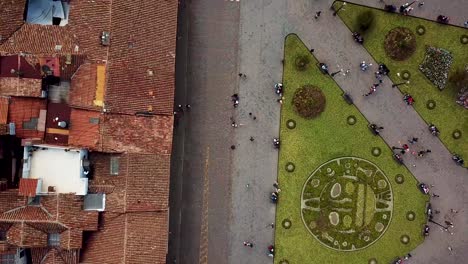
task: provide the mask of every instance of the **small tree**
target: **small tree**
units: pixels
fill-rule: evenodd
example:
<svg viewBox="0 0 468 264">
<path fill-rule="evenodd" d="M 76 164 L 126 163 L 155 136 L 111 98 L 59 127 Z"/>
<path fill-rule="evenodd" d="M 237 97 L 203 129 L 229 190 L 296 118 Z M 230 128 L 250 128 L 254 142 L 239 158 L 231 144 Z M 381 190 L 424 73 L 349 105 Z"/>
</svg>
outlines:
<svg viewBox="0 0 468 264">
<path fill-rule="evenodd" d="M 357 16 L 357 23 L 359 30 L 364 31 L 368 30 L 371 27 L 374 20 L 374 14 L 372 11 L 368 10 L 361 13 Z"/>
<path fill-rule="evenodd" d="M 457 90 L 468 89 L 468 69 L 459 68 L 449 77 L 449 81 Z"/>
</svg>

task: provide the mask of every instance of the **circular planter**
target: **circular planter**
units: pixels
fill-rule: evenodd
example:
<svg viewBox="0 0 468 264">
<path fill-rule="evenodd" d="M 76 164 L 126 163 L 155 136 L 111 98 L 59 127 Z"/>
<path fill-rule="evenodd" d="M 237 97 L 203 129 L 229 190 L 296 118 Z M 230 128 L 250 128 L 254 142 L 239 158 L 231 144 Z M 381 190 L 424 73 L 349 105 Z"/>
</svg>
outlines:
<svg viewBox="0 0 468 264">
<path fill-rule="evenodd" d="M 419 35 L 424 35 L 426 30 L 424 26 L 420 25 L 419 24 L 416 28 L 416 33 Z"/>
<path fill-rule="evenodd" d="M 377 260 L 374 258 L 372 258 L 368 260 L 368 264 L 378 264 Z"/>
<path fill-rule="evenodd" d="M 411 77 L 411 73 L 409 71 L 405 70 L 401 72 L 401 75 L 402 79 L 407 80 L 409 80 Z"/>
<path fill-rule="evenodd" d="M 377 157 L 381 155 L 381 149 L 378 147 L 373 147 L 371 152 L 373 156 Z"/>
<path fill-rule="evenodd" d="M 459 130 L 457 129 L 452 132 L 452 136 L 454 139 L 458 139 L 462 137 L 462 132 Z"/>
<path fill-rule="evenodd" d="M 347 122 L 349 125 L 353 125 L 356 124 L 357 120 L 355 116 L 353 115 L 351 115 L 347 117 Z"/>
<path fill-rule="evenodd" d="M 462 35 L 460 38 L 460 42 L 463 44 L 468 44 L 468 35 Z"/>
<path fill-rule="evenodd" d="M 397 174 L 395 177 L 395 181 L 397 184 L 401 184 L 404 183 L 404 176 L 401 174 Z"/>
<path fill-rule="evenodd" d="M 282 260 L 280 260 L 279 264 L 289 264 L 288 260 L 284 259 Z"/>
<path fill-rule="evenodd" d="M 426 104 L 426 107 L 430 110 L 431 110 L 435 109 L 436 105 L 436 102 L 433 100 L 428 100 Z"/>
<path fill-rule="evenodd" d="M 400 242 L 404 244 L 408 244 L 410 241 L 410 237 L 407 235 L 402 235 L 400 238 Z"/>
<path fill-rule="evenodd" d="M 286 171 L 290 172 L 294 172 L 295 168 L 295 164 L 291 162 L 287 162 L 285 166 Z"/>
<path fill-rule="evenodd" d="M 412 211 L 408 211 L 406 215 L 407 220 L 412 221 L 414 221 L 416 216 L 414 212 Z"/>
<path fill-rule="evenodd" d="M 292 224 L 292 222 L 288 219 L 284 219 L 282 222 L 282 224 L 283 228 L 287 229 L 291 228 Z"/>
<path fill-rule="evenodd" d="M 287 120 L 286 124 L 287 128 L 292 129 L 294 129 L 296 127 L 296 123 L 295 120 L 291 119 Z"/>
</svg>

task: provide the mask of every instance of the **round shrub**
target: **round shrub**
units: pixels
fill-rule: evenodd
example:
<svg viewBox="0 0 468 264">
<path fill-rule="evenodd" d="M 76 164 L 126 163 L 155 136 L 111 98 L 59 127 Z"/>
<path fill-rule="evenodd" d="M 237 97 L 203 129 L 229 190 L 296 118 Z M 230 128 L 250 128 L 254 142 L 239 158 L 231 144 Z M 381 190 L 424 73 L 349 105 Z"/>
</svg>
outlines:
<svg viewBox="0 0 468 264">
<path fill-rule="evenodd" d="M 353 115 L 351 115 L 347 117 L 347 122 L 349 125 L 353 125 L 356 124 L 357 120 L 355 116 Z"/>
<path fill-rule="evenodd" d="M 457 129 L 452 132 L 452 136 L 454 139 L 458 139 L 461 138 L 462 134 L 463 133 L 459 130 Z"/>
<path fill-rule="evenodd" d="M 424 26 L 420 25 L 419 24 L 416 28 L 416 31 L 418 35 L 424 35 L 426 30 Z"/>
<path fill-rule="evenodd" d="M 410 237 L 407 235 L 402 235 L 400 238 L 401 243 L 406 244 L 408 244 L 410 241 Z"/>
<path fill-rule="evenodd" d="M 369 29 L 372 25 L 375 17 L 373 12 L 369 10 L 361 13 L 357 16 L 357 25 L 359 30 L 361 31 L 365 31 Z"/>
<path fill-rule="evenodd" d="M 402 71 L 400 76 L 403 78 L 401 79 L 408 80 L 411 78 L 411 73 L 409 71 L 405 70 L 403 71 Z"/>
<path fill-rule="evenodd" d="M 381 149 L 378 147 L 373 147 L 371 152 L 373 156 L 377 157 L 381 155 Z"/>
<path fill-rule="evenodd" d="M 310 63 L 310 58 L 308 56 L 304 55 L 299 55 L 301 56 L 296 57 L 295 62 L 296 70 L 301 71 L 305 71 Z"/>
<path fill-rule="evenodd" d="M 368 260 L 368 264 L 378 264 L 377 260 L 374 258 L 372 258 Z"/>
<path fill-rule="evenodd" d="M 433 100 L 428 100 L 426 104 L 426 107 L 430 110 L 431 110 L 435 109 L 436 105 L 436 102 Z"/>
<path fill-rule="evenodd" d="M 384 48 L 387 55 L 391 58 L 398 61 L 402 61 L 407 59 L 415 52 L 416 48 L 416 39 L 414 34 L 409 28 L 401 27 L 396 27 L 388 32 L 385 38 L 384 43 Z"/>
<path fill-rule="evenodd" d="M 323 93 L 319 88 L 310 85 L 306 85 L 296 90 L 292 101 L 295 112 L 300 116 L 307 119 L 311 119 L 317 117 L 320 113 L 324 111 L 326 103 L 325 95 Z"/>
<path fill-rule="evenodd" d="M 460 38 L 460 42 L 463 44 L 468 44 L 468 35 L 462 35 Z"/>
<path fill-rule="evenodd" d="M 281 259 L 283 260 L 280 260 L 279 264 L 289 264 L 289 261 L 285 259 Z"/>
<path fill-rule="evenodd" d="M 415 220 L 416 215 L 415 214 L 413 211 L 408 211 L 406 214 L 406 216 L 407 220 L 411 221 Z"/>
<path fill-rule="evenodd" d="M 296 126 L 296 122 L 294 120 L 290 119 L 288 120 L 287 120 L 286 124 L 287 128 L 292 129 L 294 129 Z"/>
<path fill-rule="evenodd" d="M 405 183 L 404 182 L 404 176 L 401 174 L 397 174 L 395 177 L 395 182 L 399 184 Z"/>
<path fill-rule="evenodd" d="M 295 164 L 291 162 L 287 162 L 285 166 L 286 171 L 290 172 L 294 172 L 295 168 Z"/>
<path fill-rule="evenodd" d="M 288 219 L 284 219 L 282 222 L 282 224 L 283 228 L 287 229 L 291 228 L 292 224 L 292 222 Z"/>
</svg>

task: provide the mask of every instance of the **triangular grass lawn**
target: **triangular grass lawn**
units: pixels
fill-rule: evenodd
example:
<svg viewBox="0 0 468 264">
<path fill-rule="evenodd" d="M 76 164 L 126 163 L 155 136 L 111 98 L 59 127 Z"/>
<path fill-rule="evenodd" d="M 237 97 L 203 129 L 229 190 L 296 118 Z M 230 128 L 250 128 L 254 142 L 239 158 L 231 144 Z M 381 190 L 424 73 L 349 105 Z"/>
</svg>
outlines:
<svg viewBox="0 0 468 264">
<path fill-rule="evenodd" d="M 357 16 L 366 10 L 372 10 L 375 16 L 374 21 L 369 30 L 364 33 L 364 46 L 377 62 L 384 62 L 390 69 L 390 77 L 394 83 L 402 83 L 403 79 L 396 74 L 405 71 L 409 71 L 411 75 L 409 85 L 398 86 L 403 93 L 409 93 L 414 97 L 416 102 L 414 106 L 417 111 L 427 123 L 435 123 L 441 132 L 440 138 L 449 150 L 468 158 L 468 111 L 456 104 L 455 100 L 458 90 L 449 83 L 442 92 L 420 72 L 419 65 L 424 59 L 427 45 L 450 51 L 453 57 L 453 61 L 448 77 L 457 69 L 465 68 L 468 61 L 468 44 L 461 44 L 461 35 L 468 35 L 468 30 L 464 28 L 441 24 L 427 20 L 393 13 L 353 4 L 348 4 L 345 11 L 338 12 L 340 17 L 351 31 L 356 31 L 356 24 Z M 384 42 L 386 34 L 392 29 L 398 27 L 407 27 L 416 35 L 416 51 L 412 56 L 403 61 L 395 61 L 387 56 L 384 49 Z M 430 99 L 436 102 L 436 106 L 433 110 L 428 109 L 427 104 Z M 463 132 L 461 138 L 455 139 L 452 134 L 456 130 Z M 425 30 L 423 35 L 418 34 L 416 30 L 419 26 L 423 26 Z"/>
<path fill-rule="evenodd" d="M 291 263 L 366 263 L 373 258 L 380 263 L 388 263 L 391 259 L 408 253 L 423 241 L 421 231 L 426 219 L 424 212 L 428 197 L 421 194 L 417 187 L 417 182 L 413 175 L 403 166 L 398 165 L 392 158 L 392 152 L 381 138 L 373 135 L 367 127 L 368 122 L 355 106 L 347 104 L 342 97 L 342 91 L 330 77 L 322 74 L 316 66 L 317 62 L 297 35 L 287 35 L 285 42 L 284 73 L 283 79 L 285 99 L 281 114 L 281 145 L 278 172 L 281 191 L 277 208 L 275 242 L 276 248 L 275 263 L 284 263 L 284 259 Z M 304 225 L 301 215 L 301 195 L 304 185 L 311 173 L 323 163 L 339 157 L 358 157 L 369 161 L 379 167 L 386 176 L 393 192 L 393 210 L 391 220 L 384 234 L 371 245 L 363 249 L 352 251 L 341 251 L 329 248 L 317 240 Z M 293 109 L 292 100 L 295 90 L 308 84 L 321 88 L 326 97 L 326 107 L 319 117 L 308 120 L 298 116 Z M 306 56 L 310 62 L 304 71 L 297 71 L 295 63 L 298 56 Z M 404 234 L 410 237 L 409 243 L 404 244 L 399 241 Z M 353 115 L 357 121 L 354 125 L 349 125 L 346 119 Z M 397 175 L 402 175 L 405 181 L 401 184 L 396 184 L 395 179 Z M 372 148 L 379 148 L 382 153 L 377 157 L 372 154 Z M 412 221 L 407 220 L 407 213 L 413 211 L 416 218 Z M 294 170 L 290 173 L 286 169 L 288 163 L 294 163 Z M 291 129 L 287 125 L 290 120 L 295 120 L 295 127 Z M 291 225 L 286 228 L 282 225 L 289 221 Z"/>
</svg>

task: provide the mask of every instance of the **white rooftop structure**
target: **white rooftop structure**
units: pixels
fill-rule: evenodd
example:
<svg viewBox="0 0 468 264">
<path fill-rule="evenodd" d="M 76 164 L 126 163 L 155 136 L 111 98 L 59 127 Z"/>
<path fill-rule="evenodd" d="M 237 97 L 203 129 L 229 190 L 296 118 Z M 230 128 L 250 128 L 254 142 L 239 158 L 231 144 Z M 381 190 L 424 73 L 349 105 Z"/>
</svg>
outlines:
<svg viewBox="0 0 468 264">
<path fill-rule="evenodd" d="M 88 188 L 88 180 L 84 166 L 86 167 L 88 152 L 84 149 L 72 149 L 64 147 L 45 145 L 36 145 L 34 146 L 25 146 L 24 151 L 23 178 L 40 179 L 42 183 L 39 195 L 43 195 L 55 193 L 74 193 L 77 195 L 86 195 Z"/>
<path fill-rule="evenodd" d="M 69 6 L 68 2 L 64 1 L 44 0 L 28 0 L 26 21 L 31 24 L 52 25 L 53 23 L 53 18 L 60 18 L 60 26 L 64 26 L 68 24 Z"/>
</svg>

